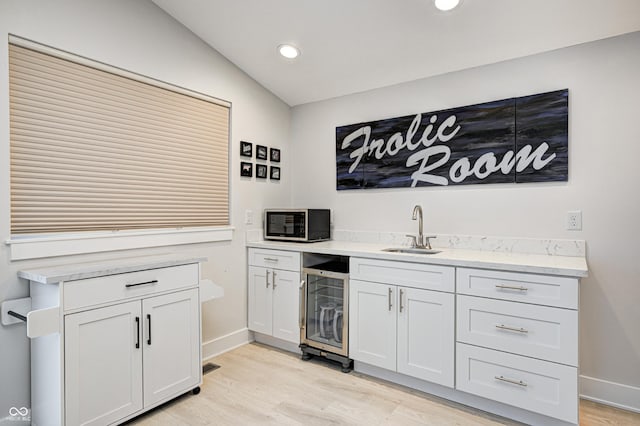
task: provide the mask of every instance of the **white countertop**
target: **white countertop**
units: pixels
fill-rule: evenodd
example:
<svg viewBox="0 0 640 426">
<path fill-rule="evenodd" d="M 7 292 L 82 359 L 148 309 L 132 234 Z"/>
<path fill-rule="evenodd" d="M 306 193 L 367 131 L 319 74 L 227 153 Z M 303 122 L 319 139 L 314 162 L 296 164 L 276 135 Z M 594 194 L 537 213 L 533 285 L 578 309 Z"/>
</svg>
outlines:
<svg viewBox="0 0 640 426">
<path fill-rule="evenodd" d="M 46 284 L 70 281 L 124 273 L 142 270 L 154 269 L 173 266 L 203 262 L 208 258 L 200 257 L 181 257 L 171 254 L 164 255 L 144 256 L 130 258 L 118 259 L 112 259 L 107 261 L 69 264 L 38 269 L 26 270 L 18 271 L 18 277 Z"/>
<path fill-rule="evenodd" d="M 566 256 L 502 252 L 444 248 L 434 248 L 442 252 L 428 255 L 422 254 L 417 254 L 382 252 L 384 248 L 400 246 L 386 244 L 340 241 L 331 241 L 311 243 L 300 243 L 272 241 L 247 242 L 247 247 L 285 250 L 292 251 L 360 257 L 413 262 L 464 267 L 495 269 L 518 272 L 522 272 L 575 277 L 588 277 L 588 270 L 585 256 Z"/>
</svg>

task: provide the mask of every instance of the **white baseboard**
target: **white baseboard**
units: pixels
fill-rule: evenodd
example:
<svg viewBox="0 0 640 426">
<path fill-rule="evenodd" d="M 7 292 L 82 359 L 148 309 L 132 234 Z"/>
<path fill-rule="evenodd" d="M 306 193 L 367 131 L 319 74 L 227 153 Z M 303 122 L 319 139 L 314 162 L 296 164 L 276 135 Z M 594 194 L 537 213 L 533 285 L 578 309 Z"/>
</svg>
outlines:
<svg viewBox="0 0 640 426">
<path fill-rule="evenodd" d="M 275 347 L 279 349 L 294 353 L 300 354 L 301 352 L 298 344 L 286 341 L 256 332 L 254 333 L 255 341 L 269 346 Z"/>
<path fill-rule="evenodd" d="M 244 345 L 253 341 L 253 333 L 246 328 L 244 328 L 231 333 L 203 343 L 202 350 L 203 362 L 207 360 Z"/>
<path fill-rule="evenodd" d="M 580 396 L 581 398 L 608 405 L 618 408 L 626 410 L 640 413 L 640 388 L 581 375 L 580 378 Z"/>
</svg>

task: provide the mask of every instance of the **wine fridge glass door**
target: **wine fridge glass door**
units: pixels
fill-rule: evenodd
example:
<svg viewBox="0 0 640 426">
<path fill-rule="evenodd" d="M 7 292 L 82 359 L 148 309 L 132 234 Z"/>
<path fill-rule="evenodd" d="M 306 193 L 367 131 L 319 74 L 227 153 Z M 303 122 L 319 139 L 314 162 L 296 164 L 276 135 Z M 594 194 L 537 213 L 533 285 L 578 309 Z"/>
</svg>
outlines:
<svg viewBox="0 0 640 426">
<path fill-rule="evenodd" d="M 328 347 L 336 348 L 336 352 L 341 352 L 346 343 L 344 338 L 345 332 L 344 304 L 345 298 L 345 279 L 319 275 L 307 274 L 306 315 L 306 338 L 308 343 L 315 342 L 319 343 L 323 349 L 332 350 Z"/>
</svg>

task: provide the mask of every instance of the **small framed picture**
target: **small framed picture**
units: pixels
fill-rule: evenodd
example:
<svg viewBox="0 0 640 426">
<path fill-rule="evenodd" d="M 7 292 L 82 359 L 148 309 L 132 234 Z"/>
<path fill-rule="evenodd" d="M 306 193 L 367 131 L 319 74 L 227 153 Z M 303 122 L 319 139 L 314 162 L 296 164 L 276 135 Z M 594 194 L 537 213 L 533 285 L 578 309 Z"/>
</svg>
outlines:
<svg viewBox="0 0 640 426">
<path fill-rule="evenodd" d="M 270 179 L 273 180 L 280 180 L 280 167 L 272 166 L 270 168 Z"/>
<path fill-rule="evenodd" d="M 251 142 L 241 141 L 240 144 L 240 155 L 246 157 L 252 157 L 253 155 L 252 143 Z"/>
<path fill-rule="evenodd" d="M 280 149 L 272 148 L 270 148 L 270 161 L 279 163 L 280 161 Z"/>
<path fill-rule="evenodd" d="M 240 172 L 242 177 L 252 177 L 253 168 L 253 164 L 248 162 L 241 162 L 241 168 Z"/>
<path fill-rule="evenodd" d="M 267 147 L 265 146 L 260 145 L 256 145 L 256 159 L 263 160 L 267 160 Z"/>
<path fill-rule="evenodd" d="M 265 179 L 267 178 L 267 165 L 260 164 L 256 164 L 256 178 Z"/>
</svg>

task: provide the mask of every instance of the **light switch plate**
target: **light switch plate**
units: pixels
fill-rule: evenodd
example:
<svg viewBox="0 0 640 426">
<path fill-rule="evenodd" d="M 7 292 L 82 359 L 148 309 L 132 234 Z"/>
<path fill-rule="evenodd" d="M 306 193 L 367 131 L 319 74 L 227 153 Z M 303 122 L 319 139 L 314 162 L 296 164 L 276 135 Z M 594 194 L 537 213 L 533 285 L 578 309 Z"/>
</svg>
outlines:
<svg viewBox="0 0 640 426">
<path fill-rule="evenodd" d="M 246 210 L 245 213 L 245 224 L 249 225 L 253 224 L 253 211 L 251 210 Z"/>
</svg>

